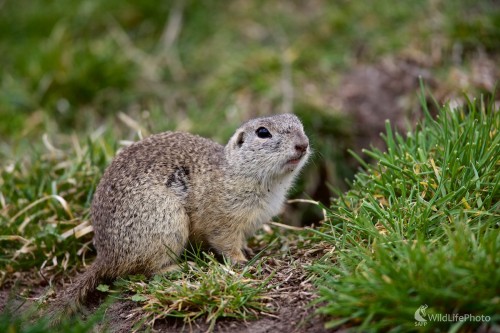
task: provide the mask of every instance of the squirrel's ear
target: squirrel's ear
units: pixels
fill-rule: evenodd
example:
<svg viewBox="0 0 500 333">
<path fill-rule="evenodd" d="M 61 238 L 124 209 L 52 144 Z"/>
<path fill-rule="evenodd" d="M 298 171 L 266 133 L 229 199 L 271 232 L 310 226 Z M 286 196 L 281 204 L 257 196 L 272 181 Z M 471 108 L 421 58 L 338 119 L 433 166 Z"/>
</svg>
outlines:
<svg viewBox="0 0 500 333">
<path fill-rule="evenodd" d="M 243 131 L 241 131 L 235 135 L 235 142 L 234 140 L 235 146 L 237 146 L 239 148 L 242 146 L 245 140 L 245 132 Z"/>
</svg>

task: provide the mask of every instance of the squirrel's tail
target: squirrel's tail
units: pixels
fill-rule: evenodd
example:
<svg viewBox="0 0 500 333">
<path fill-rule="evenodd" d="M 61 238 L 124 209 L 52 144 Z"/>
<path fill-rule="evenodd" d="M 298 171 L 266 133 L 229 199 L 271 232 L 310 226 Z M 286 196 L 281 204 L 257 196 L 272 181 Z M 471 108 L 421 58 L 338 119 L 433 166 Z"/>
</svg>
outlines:
<svg viewBox="0 0 500 333">
<path fill-rule="evenodd" d="M 95 262 L 83 273 L 77 277 L 76 281 L 68 287 L 62 291 L 50 305 L 46 314 L 52 325 L 59 323 L 63 318 L 74 314 L 79 310 L 86 299 L 89 293 L 95 289 L 100 281 L 107 276 L 106 272 L 107 270 L 98 257 Z"/>
</svg>

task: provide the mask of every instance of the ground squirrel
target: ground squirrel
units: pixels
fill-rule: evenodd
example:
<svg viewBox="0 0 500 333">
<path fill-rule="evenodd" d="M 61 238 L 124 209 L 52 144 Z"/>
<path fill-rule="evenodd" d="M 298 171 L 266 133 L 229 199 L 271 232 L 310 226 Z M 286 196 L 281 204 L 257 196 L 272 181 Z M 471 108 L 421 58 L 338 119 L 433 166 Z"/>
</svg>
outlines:
<svg viewBox="0 0 500 333">
<path fill-rule="evenodd" d="M 292 114 L 283 114 L 268 117 L 253 119 L 241 125 L 225 146 L 192 134 L 177 132 L 167 132 L 150 136 L 123 149 L 115 158 L 105 172 L 96 190 L 91 207 L 91 217 L 94 230 L 94 244 L 97 251 L 97 257 L 92 265 L 54 301 L 54 312 L 73 312 L 101 280 L 111 280 L 119 276 L 140 273 L 150 275 L 163 270 L 173 264 L 172 254 L 179 255 L 189 241 L 204 243 L 234 263 L 242 263 L 247 260 L 244 254 L 247 250 L 246 239 L 273 216 L 279 213 L 284 202 L 286 193 L 310 154 L 309 141 L 298 118 Z"/>
</svg>

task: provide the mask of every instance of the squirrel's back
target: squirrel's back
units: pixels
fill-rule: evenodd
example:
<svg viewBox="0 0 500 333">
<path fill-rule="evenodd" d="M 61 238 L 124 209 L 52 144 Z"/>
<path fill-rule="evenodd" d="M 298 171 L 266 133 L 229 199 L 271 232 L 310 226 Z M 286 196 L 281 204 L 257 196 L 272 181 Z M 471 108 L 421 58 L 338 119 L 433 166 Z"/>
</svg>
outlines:
<svg viewBox="0 0 500 333">
<path fill-rule="evenodd" d="M 134 239 L 143 240 L 139 235 L 152 232 L 157 228 L 164 228 L 169 221 L 168 216 L 162 215 L 174 199 L 182 205 L 186 205 L 195 183 L 208 183 L 220 169 L 220 165 L 224 163 L 224 147 L 208 139 L 199 136 L 181 132 L 165 132 L 148 137 L 125 148 L 117 155 L 104 174 L 94 196 L 91 210 L 92 222 L 95 231 L 94 244 L 99 252 L 113 253 L 118 250 L 116 244 L 122 242 L 124 246 L 119 246 L 123 253 L 116 253 L 117 256 L 128 255 L 133 258 L 134 246 L 126 242 L 135 243 Z M 149 226 L 148 221 L 155 224 Z"/>
</svg>

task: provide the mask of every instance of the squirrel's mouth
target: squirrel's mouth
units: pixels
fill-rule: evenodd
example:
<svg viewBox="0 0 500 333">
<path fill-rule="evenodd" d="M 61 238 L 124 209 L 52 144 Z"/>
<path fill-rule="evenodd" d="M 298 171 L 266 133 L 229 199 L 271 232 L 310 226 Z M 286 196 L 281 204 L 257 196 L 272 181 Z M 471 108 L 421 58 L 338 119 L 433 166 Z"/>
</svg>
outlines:
<svg viewBox="0 0 500 333">
<path fill-rule="evenodd" d="M 307 153 L 302 153 L 302 154 L 294 156 L 285 163 L 291 165 L 295 165 L 299 164 L 302 159 L 306 154 Z"/>
<path fill-rule="evenodd" d="M 297 164 L 301 161 L 302 157 L 301 155 L 301 157 L 293 159 L 288 160 L 287 163 L 287 164 L 291 164 L 293 165 Z"/>
</svg>

